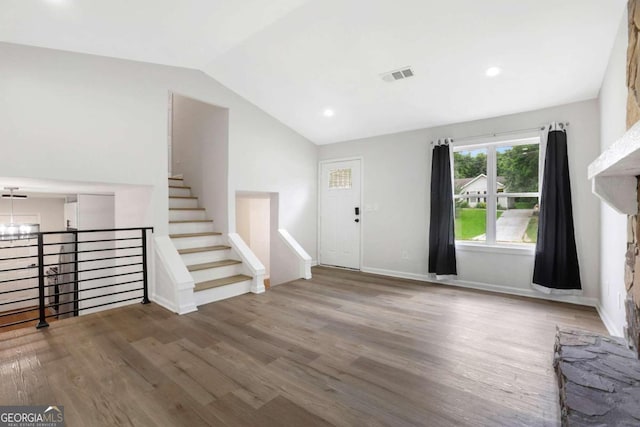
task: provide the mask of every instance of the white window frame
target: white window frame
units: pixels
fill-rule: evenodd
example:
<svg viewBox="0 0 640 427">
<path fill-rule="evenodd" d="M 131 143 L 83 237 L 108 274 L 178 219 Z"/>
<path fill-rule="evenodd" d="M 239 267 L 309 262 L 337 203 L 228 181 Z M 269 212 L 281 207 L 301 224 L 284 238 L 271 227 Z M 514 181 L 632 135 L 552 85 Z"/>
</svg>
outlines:
<svg viewBox="0 0 640 427">
<path fill-rule="evenodd" d="M 483 195 L 486 201 L 486 241 L 480 241 L 456 240 L 456 245 L 461 247 L 492 248 L 523 249 L 529 252 L 535 248 L 535 243 L 496 242 L 497 198 L 522 197 L 536 197 L 540 200 L 546 146 L 543 138 L 539 135 L 497 141 L 485 140 L 463 145 L 453 145 L 452 149 L 453 153 L 463 151 L 470 151 L 482 149 L 486 149 L 487 167 L 487 194 Z M 539 144 L 538 183 L 538 191 L 517 193 L 499 192 L 497 188 L 497 148 L 504 146 L 530 145 L 531 144 Z M 457 195 L 452 182 L 454 197 L 454 209 L 456 200 L 466 200 L 471 201 L 470 195 L 463 194 Z M 455 161 L 452 154 L 452 173 L 455 169 Z M 489 221 L 490 217 L 494 220 Z"/>
</svg>

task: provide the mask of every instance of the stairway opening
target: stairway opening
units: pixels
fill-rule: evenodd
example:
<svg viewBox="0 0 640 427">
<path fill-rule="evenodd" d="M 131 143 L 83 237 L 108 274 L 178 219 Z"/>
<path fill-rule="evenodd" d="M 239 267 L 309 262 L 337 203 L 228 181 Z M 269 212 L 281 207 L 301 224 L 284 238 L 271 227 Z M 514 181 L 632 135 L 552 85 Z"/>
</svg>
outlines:
<svg viewBox="0 0 640 427">
<path fill-rule="evenodd" d="M 215 219 L 216 231 L 228 233 L 228 144 L 229 110 L 221 107 L 206 103 L 174 93 L 172 97 L 171 114 L 171 136 L 170 140 L 171 152 L 171 168 L 172 176 L 177 176 L 183 179 L 191 189 L 192 194 L 199 198 L 199 206 L 205 209 L 209 217 Z"/>
<path fill-rule="evenodd" d="M 271 245 L 271 221 L 272 193 L 248 192 L 236 192 L 236 231 L 241 237 L 265 267 L 265 288 L 270 288 Z"/>
</svg>

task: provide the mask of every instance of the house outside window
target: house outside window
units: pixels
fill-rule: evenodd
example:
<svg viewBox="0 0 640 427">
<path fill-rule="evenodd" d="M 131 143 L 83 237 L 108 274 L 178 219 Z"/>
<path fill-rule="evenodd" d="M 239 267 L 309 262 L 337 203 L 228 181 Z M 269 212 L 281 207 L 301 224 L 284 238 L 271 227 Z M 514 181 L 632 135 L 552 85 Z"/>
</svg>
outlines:
<svg viewBox="0 0 640 427">
<path fill-rule="evenodd" d="M 506 141 L 493 142 L 453 147 L 454 190 L 455 210 L 455 232 L 457 241 L 479 244 L 513 244 L 534 245 L 537 239 L 538 215 L 542 161 L 539 136 Z"/>
</svg>

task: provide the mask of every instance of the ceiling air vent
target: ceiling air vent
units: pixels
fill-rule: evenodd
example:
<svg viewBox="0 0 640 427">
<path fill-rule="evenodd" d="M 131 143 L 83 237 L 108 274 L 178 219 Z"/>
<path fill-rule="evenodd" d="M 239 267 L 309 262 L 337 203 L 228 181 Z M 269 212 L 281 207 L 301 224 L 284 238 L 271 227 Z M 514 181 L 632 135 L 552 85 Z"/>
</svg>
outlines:
<svg viewBox="0 0 640 427">
<path fill-rule="evenodd" d="M 381 74 L 382 79 L 387 82 L 391 82 L 407 78 L 414 76 L 413 70 L 409 67 L 403 67 L 403 68 L 391 71 Z"/>
</svg>

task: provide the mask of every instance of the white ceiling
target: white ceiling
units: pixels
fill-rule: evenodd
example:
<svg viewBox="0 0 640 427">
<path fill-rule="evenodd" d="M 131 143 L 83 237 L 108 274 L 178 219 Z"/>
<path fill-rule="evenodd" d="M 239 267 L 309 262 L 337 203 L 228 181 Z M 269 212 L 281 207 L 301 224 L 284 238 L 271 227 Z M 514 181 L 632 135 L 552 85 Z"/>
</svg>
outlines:
<svg viewBox="0 0 640 427">
<path fill-rule="evenodd" d="M 594 98 L 599 90 L 626 0 L 241 0 L 118 0 L 102 1 L 60 0 L 0 0 L 0 37 L 2 41 L 201 69 L 307 138 L 319 144 L 490 117 Z M 382 81 L 380 73 L 411 65 L 416 77 L 391 83 Z M 491 79 L 483 74 L 490 65 L 503 68 L 502 75 Z M 321 114 L 328 107 L 336 113 L 329 119 Z"/>
</svg>

